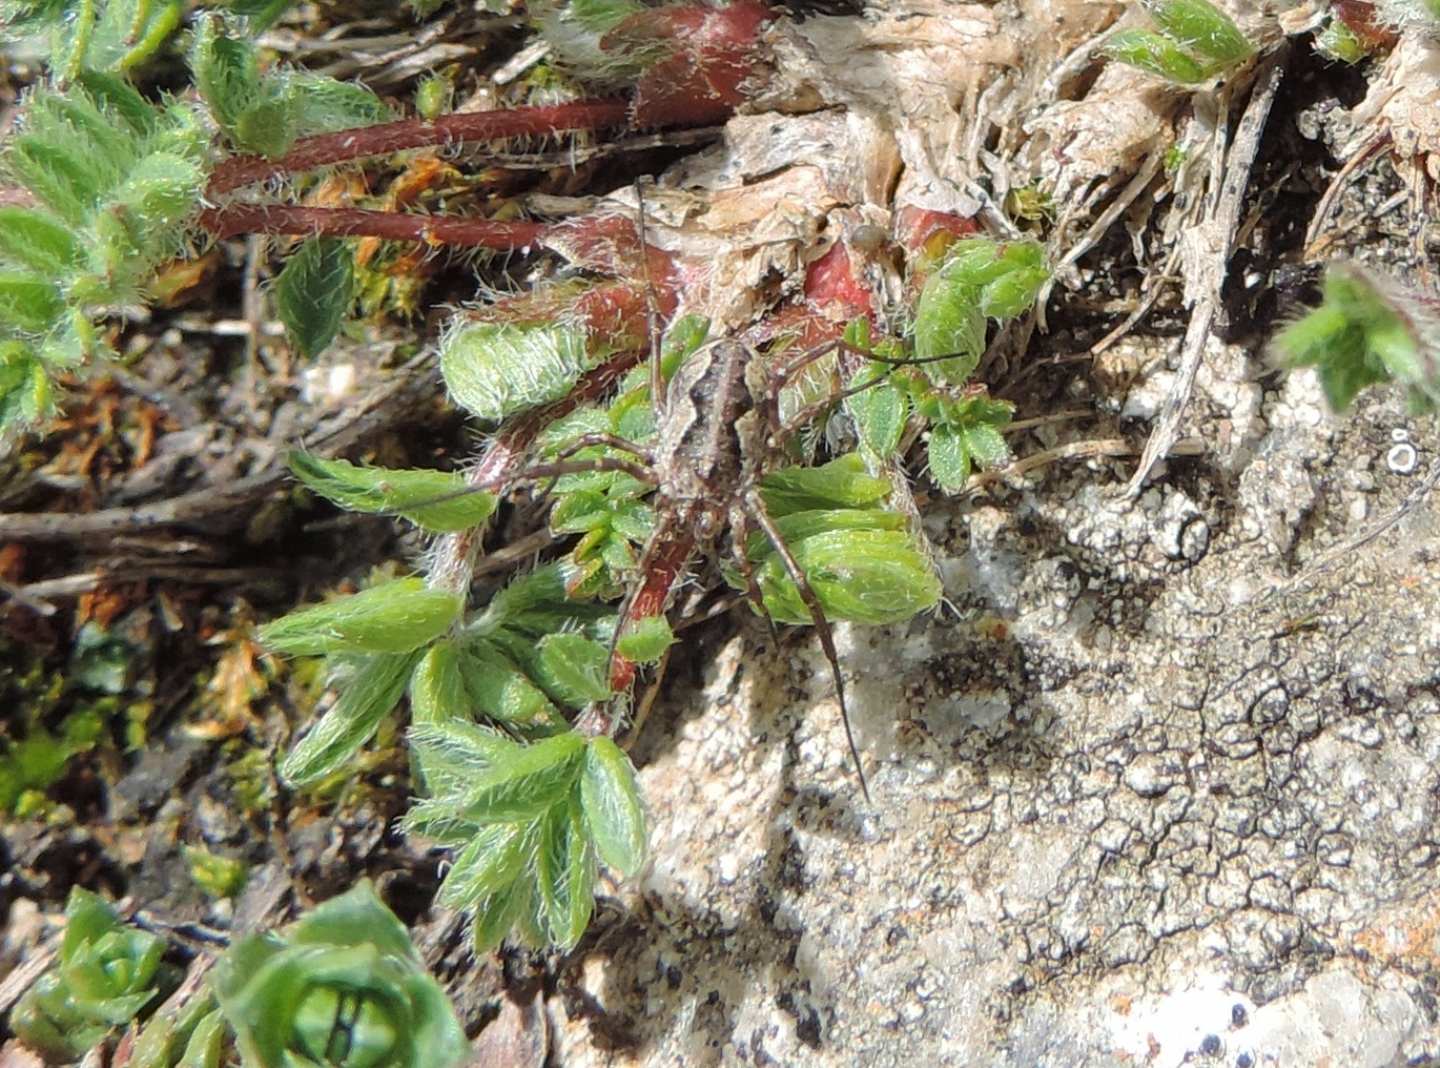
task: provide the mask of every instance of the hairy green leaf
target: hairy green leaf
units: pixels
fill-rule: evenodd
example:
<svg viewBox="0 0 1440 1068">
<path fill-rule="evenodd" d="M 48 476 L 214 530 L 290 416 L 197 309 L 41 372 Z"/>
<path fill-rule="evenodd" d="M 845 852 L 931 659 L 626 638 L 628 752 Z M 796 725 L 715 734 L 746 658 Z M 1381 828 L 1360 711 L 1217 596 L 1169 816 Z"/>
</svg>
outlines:
<svg viewBox="0 0 1440 1068">
<path fill-rule="evenodd" d="M 1221 67 L 1232 67 L 1244 62 L 1256 52 L 1255 47 L 1224 12 L 1207 0 L 1145 0 L 1145 6 L 1165 35 L 1181 47 L 1206 58 Z"/>
<path fill-rule="evenodd" d="M 56 278 L 72 272 L 83 260 L 83 253 L 72 231 L 48 215 L 29 209 L 6 205 L 0 207 L 0 257 L 14 266 Z"/>
<path fill-rule="evenodd" d="M 943 423 L 932 428 L 928 442 L 927 457 L 932 477 L 946 492 L 956 492 L 964 487 L 970 476 L 972 461 L 962 430 Z"/>
<path fill-rule="evenodd" d="M 554 710 L 549 697 L 493 639 L 465 643 L 460 649 L 460 669 L 471 703 L 485 715 L 497 721 L 524 724 L 549 719 Z"/>
<path fill-rule="evenodd" d="M 794 512 L 830 508 L 863 508 L 873 506 L 889 496 L 892 487 L 886 480 L 874 477 L 867 472 L 863 458 L 857 453 L 849 453 L 817 468 L 788 467 L 765 476 L 760 485 L 761 495 L 770 514 L 777 519 Z"/>
<path fill-rule="evenodd" d="M 582 333 L 574 328 L 556 324 L 525 325 L 502 323 L 464 322 L 448 331 L 440 346 L 442 374 L 455 401 L 476 417 L 487 422 L 499 422 L 513 414 L 562 398 L 590 364 Z"/>
<path fill-rule="evenodd" d="M 1409 403 L 1416 412 L 1428 412 L 1440 407 L 1440 357 L 1436 356 L 1440 322 L 1427 299 L 1409 292 L 1398 284 L 1356 264 L 1337 264 L 1328 269 L 1322 287 L 1324 303 L 1280 333 L 1274 346 L 1282 361 L 1292 366 L 1314 366 L 1330 405 L 1338 411 L 1347 406 L 1358 392 L 1369 385 L 1394 380 L 1406 386 Z"/>
<path fill-rule="evenodd" d="M 659 660 L 676 639 L 666 617 L 658 614 L 631 621 L 616 643 L 616 651 L 620 656 L 637 663 L 651 663 Z"/>
<path fill-rule="evenodd" d="M 416 726 L 442 724 L 449 720 L 466 716 L 468 709 L 468 700 L 460 670 L 458 653 L 453 641 L 445 639 L 434 642 L 425 652 L 410 681 L 409 694 L 413 722 Z"/>
<path fill-rule="evenodd" d="M 570 707 L 581 707 L 589 703 L 607 700 L 611 695 L 608 679 L 609 653 L 605 646 L 579 633 L 550 634 L 540 640 L 536 680 L 545 690 Z"/>
<path fill-rule="evenodd" d="M 463 599 L 455 593 L 426 587 L 422 579 L 412 577 L 386 582 L 358 593 L 292 613 L 259 628 L 259 641 L 277 651 L 293 655 L 319 655 L 335 653 L 398 653 L 416 649 L 443 635 L 455 621 L 463 606 Z"/>
<path fill-rule="evenodd" d="M 938 603 L 942 587 L 925 557 L 917 550 L 907 532 L 879 530 L 843 530 L 815 535 L 790 547 L 829 619 L 875 625 L 901 622 Z M 802 624 L 811 623 L 810 615 L 778 557 L 772 557 L 755 570 L 767 612 L 775 621 Z"/>
<path fill-rule="evenodd" d="M 443 721 L 418 723 L 410 731 L 411 743 L 426 768 L 431 792 L 437 795 L 461 794 L 471 786 L 475 776 L 517 755 L 521 745 L 498 731 L 460 719 L 447 719 Z"/>
<path fill-rule="evenodd" d="M 367 658 L 357 672 L 345 684 L 337 701 L 292 749 L 280 766 L 280 776 L 294 786 L 305 786 L 333 772 L 373 736 L 381 721 L 398 703 L 421 654 L 410 652 L 377 655 Z"/>
<path fill-rule="evenodd" d="M 42 334 L 59 315 L 63 305 L 61 296 L 52 283 L 35 274 L 6 271 L 0 271 L 0 320 L 12 328 L 30 334 Z"/>
<path fill-rule="evenodd" d="M 533 887 L 528 880 L 520 880 L 504 893 L 474 902 L 472 932 L 474 951 L 478 954 L 487 952 L 497 948 L 511 931 L 522 915 L 533 908 Z"/>
<path fill-rule="evenodd" d="M 598 856 L 607 865 L 626 877 L 633 877 L 643 865 L 648 841 L 644 810 L 630 760 L 611 739 L 601 736 L 592 739 L 587 747 L 580 785 L 582 808 L 586 825 Z"/>
<path fill-rule="evenodd" d="M 536 889 L 540 904 L 544 929 L 550 942 L 562 949 L 569 949 L 576 944 L 588 924 L 594 902 L 595 861 L 580 817 L 574 804 L 556 804 L 540 824 L 540 839 L 535 857 Z"/>
<path fill-rule="evenodd" d="M 44 364 L 35 358 L 33 350 L 21 342 L 0 343 L 0 430 L 19 425 L 34 424 L 54 410 L 53 391 Z"/>
<path fill-rule="evenodd" d="M 349 241 L 326 237 L 315 237 L 306 240 L 288 260 L 275 284 L 275 296 L 277 312 L 293 344 L 303 357 L 312 358 L 328 347 L 338 332 L 352 302 L 354 282 L 354 253 Z"/>
<path fill-rule="evenodd" d="M 534 819 L 569 794 L 578 774 L 585 747 L 585 739 L 573 731 L 567 731 L 524 746 L 502 763 L 497 763 L 476 776 L 464 798 L 464 815 L 480 822 L 525 821 Z"/>
<path fill-rule="evenodd" d="M 529 857 L 534 853 L 538 839 L 537 824 L 499 823 L 486 826 L 459 851 L 450 867 L 437 895 L 437 901 L 444 907 L 459 910 L 472 909 L 489 897 L 506 892 L 524 872 Z"/>
<path fill-rule="evenodd" d="M 856 425 L 860 438 L 866 449 L 881 458 L 889 458 L 897 451 L 909 412 L 908 398 L 901 390 L 890 384 L 882 382 L 863 390 L 846 399 L 846 408 Z M 860 370 L 851 383 L 852 387 L 878 377 L 873 369 Z"/>
<path fill-rule="evenodd" d="M 1212 67 L 1193 57 L 1174 41 L 1148 30 L 1130 29 L 1118 32 L 1109 38 L 1104 49 L 1105 54 L 1123 63 L 1182 85 L 1196 85 L 1209 79 L 1213 74 Z"/>
<path fill-rule="evenodd" d="M 324 460 L 297 449 L 289 455 L 288 462 L 292 471 L 307 487 L 339 505 L 353 511 L 399 515 L 428 531 L 440 533 L 461 531 L 482 525 L 493 511 L 496 503 L 492 493 L 470 491 L 462 474 L 422 469 L 394 469 L 358 466 L 339 459 Z"/>
</svg>

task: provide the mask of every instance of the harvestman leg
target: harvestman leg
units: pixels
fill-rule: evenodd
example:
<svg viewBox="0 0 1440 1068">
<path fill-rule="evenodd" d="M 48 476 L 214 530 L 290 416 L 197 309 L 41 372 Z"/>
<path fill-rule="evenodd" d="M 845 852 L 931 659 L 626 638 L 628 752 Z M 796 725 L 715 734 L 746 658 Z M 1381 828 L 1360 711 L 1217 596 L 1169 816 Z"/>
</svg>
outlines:
<svg viewBox="0 0 1440 1068">
<path fill-rule="evenodd" d="M 585 448 L 603 445 L 619 451 L 628 453 L 647 464 L 653 463 L 653 453 L 649 448 L 608 432 L 591 432 L 582 435 L 573 440 L 555 455 L 554 459 L 558 461 L 567 459 Z"/>
<path fill-rule="evenodd" d="M 773 641 L 778 644 L 779 636 L 777 624 L 764 608 L 763 595 L 755 575 L 755 569 L 747 550 L 751 517 L 748 511 L 741 508 L 734 510 L 735 514 L 732 518 L 732 553 L 745 584 L 745 596 L 761 617 L 766 620 Z"/>
<path fill-rule="evenodd" d="M 752 487 L 743 495 L 743 505 L 765 533 L 784 565 L 811 617 L 833 675 L 847 743 L 855 766 L 865 800 L 870 801 L 868 786 L 850 722 L 843 674 L 840 666 L 831 628 L 818 598 L 775 523 L 766 510 L 758 490 Z"/>
<path fill-rule="evenodd" d="M 650 365 L 649 372 L 651 399 L 657 426 L 663 425 L 668 400 L 662 379 L 661 357 L 662 349 L 659 327 L 660 315 L 649 267 L 648 246 L 642 183 L 638 177 L 635 184 L 637 207 L 637 231 L 640 259 L 640 271 L 644 286 L 646 304 L 647 332 L 650 349 Z"/>
</svg>

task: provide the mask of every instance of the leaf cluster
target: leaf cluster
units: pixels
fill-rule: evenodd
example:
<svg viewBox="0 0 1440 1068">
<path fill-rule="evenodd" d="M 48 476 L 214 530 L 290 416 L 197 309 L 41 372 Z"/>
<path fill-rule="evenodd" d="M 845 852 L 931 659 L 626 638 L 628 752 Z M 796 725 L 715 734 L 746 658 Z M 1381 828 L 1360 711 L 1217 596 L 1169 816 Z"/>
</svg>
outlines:
<svg viewBox="0 0 1440 1068">
<path fill-rule="evenodd" d="M 52 410 L 55 398 L 49 375 L 57 369 L 73 367 L 107 351 L 93 318 L 107 309 L 139 300 L 155 264 L 182 251 L 188 218 L 199 199 L 205 178 L 207 139 L 193 111 L 177 103 L 152 104 L 118 77 L 85 71 L 64 93 L 40 86 L 27 96 L 20 130 L 7 141 L 0 166 L 8 178 L 31 193 L 33 206 L 0 205 L 0 429 L 34 422 Z"/>
<path fill-rule="evenodd" d="M 875 625 L 898 623 L 936 605 L 942 589 L 927 558 L 917 548 L 904 516 L 883 506 L 892 489 L 888 481 L 866 474 L 864 459 L 852 452 L 817 468 L 793 467 L 774 472 L 763 479 L 760 490 L 767 509 L 829 619 Z M 779 623 L 810 624 L 811 616 L 777 551 L 763 532 L 755 532 L 746 545 L 767 614 Z M 726 576 L 737 589 L 745 586 L 740 576 L 732 571 Z"/>
<path fill-rule="evenodd" d="M 527 745 L 475 724 L 453 721 L 417 727 L 411 734 L 417 761 L 433 796 L 415 805 L 403 821 L 406 830 L 459 850 L 437 897 L 441 904 L 473 913 L 477 951 L 494 947 L 514 929 L 531 945 L 571 948 L 585 931 L 593 908 L 597 863 L 602 861 L 625 877 L 635 874 L 643 863 L 647 841 L 644 812 L 628 757 L 607 737 L 584 738 L 574 731 L 564 731 Z"/>
<path fill-rule="evenodd" d="M 895 344 L 871 345 L 867 322 L 853 323 L 846 338 L 855 347 L 879 358 L 850 377 L 847 405 L 864 453 L 884 460 L 896 455 L 912 418 L 930 427 L 927 447 L 930 472 L 942 489 L 953 493 L 964 487 L 974 466 L 993 467 L 1008 463 L 1011 457 L 1000 431 L 1013 417 L 1013 404 L 992 398 L 968 382 L 983 355 L 989 321 L 1006 322 L 1028 311 L 1050 276 L 1040 244 L 1030 239 L 1003 243 L 987 238 L 969 238 L 953 242 L 922 286 L 914 315 L 912 356 L 907 360 Z"/>
<path fill-rule="evenodd" d="M 273 157 L 282 156 L 300 136 L 381 122 L 391 117 L 388 107 L 367 88 L 303 70 L 281 67 L 262 72 L 256 45 L 230 30 L 222 17 L 211 12 L 200 19 L 190 50 L 192 80 L 218 126 L 237 150 Z"/>
<path fill-rule="evenodd" d="M 404 926 L 379 899 L 367 880 L 320 905 L 283 932 L 250 936 L 234 944 L 216 967 L 214 989 L 224 1014 L 233 1029 L 246 1068 L 320 1068 L 326 1066 L 365 1068 L 450 1068 L 464 1056 L 466 1040 L 444 991 L 425 970 Z"/>
<path fill-rule="evenodd" d="M 1111 58 L 1181 85 L 1197 85 L 1235 70 L 1256 54 L 1256 47 L 1226 14 L 1208 0 L 1143 0 L 1158 30 L 1128 29 L 1117 32 L 1107 42 L 1105 51 Z"/>
<path fill-rule="evenodd" d="M 460 596 L 427 586 L 420 578 L 397 579 L 281 618 L 260 629 L 261 642 L 288 655 L 326 655 L 341 696 L 284 759 L 281 775 L 295 785 L 312 784 L 335 771 L 370 739 L 408 690 L 416 722 L 481 719 L 518 731 L 546 733 L 567 726 L 562 711 L 611 697 L 606 670 L 613 613 L 602 606 L 568 598 L 563 568 L 550 564 L 516 580 L 467 623 Z"/>
<path fill-rule="evenodd" d="M 74 81 L 85 70 L 122 75 L 142 65 L 154 56 L 180 25 L 184 9 L 183 0 L 3 0 L 0 4 L 0 37 L 8 44 L 28 45 L 47 54 L 50 67 L 62 84 Z"/>
<path fill-rule="evenodd" d="M 1411 410 L 1420 414 L 1440 408 L 1440 367 L 1435 356 L 1440 339 L 1440 319 L 1434 299 L 1415 294 L 1357 264 L 1335 264 L 1328 269 L 1322 285 L 1323 303 L 1280 333 L 1273 344 L 1278 355 L 1289 366 L 1314 366 L 1329 404 L 1337 411 L 1345 409 L 1363 387 L 1392 381 L 1404 386 Z"/>
<path fill-rule="evenodd" d="M 9 1026 L 25 1044 L 47 1056 L 68 1061 L 80 1058 L 112 1029 L 126 1025 L 161 992 L 161 985 L 173 985 L 173 976 L 160 964 L 165 947 L 162 939 L 122 923 L 102 897 L 76 886 L 71 891 L 66 908 L 66 925 L 56 965 L 36 982 L 16 1004 Z"/>
</svg>

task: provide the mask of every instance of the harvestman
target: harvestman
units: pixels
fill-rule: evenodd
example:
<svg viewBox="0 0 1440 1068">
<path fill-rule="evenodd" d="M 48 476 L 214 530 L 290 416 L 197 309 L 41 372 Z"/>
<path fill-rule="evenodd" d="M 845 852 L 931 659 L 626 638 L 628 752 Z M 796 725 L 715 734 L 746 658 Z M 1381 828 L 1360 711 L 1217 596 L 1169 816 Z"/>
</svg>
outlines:
<svg viewBox="0 0 1440 1068">
<path fill-rule="evenodd" d="M 793 354 L 767 372 L 767 394 L 757 403 L 745 378 L 755 350 L 731 336 L 709 341 L 683 361 L 667 385 L 662 384 L 654 298 L 646 265 L 643 200 L 637 226 L 649 305 L 651 395 L 654 400 L 658 439 L 650 448 L 607 433 L 585 433 L 568 444 L 555 461 L 531 466 L 506 481 L 510 484 L 577 473 L 620 471 L 654 488 L 657 523 L 640 556 L 638 585 L 623 599 L 615 627 L 616 641 L 634 621 L 664 612 L 676 582 L 698 550 L 714 550 L 723 532 L 730 530 L 730 550 L 746 586 L 746 597 L 764 614 L 762 596 L 745 548 L 752 523 L 763 531 L 795 585 L 815 627 L 832 673 L 848 747 L 866 800 L 871 799 L 850 721 L 845 684 L 831 627 L 817 595 L 763 503 L 759 480 L 782 456 L 780 446 L 789 432 L 780 419 L 779 396 L 786 383 L 807 365 L 833 352 L 851 352 L 875 363 L 907 365 L 950 359 L 950 355 L 923 359 L 893 359 L 858 350 L 839 338 Z M 879 376 L 818 401 L 793 416 L 791 427 L 801 426 L 836 402 L 882 381 Z M 611 647 L 610 686 L 617 693 L 629 687 L 635 666 Z M 566 460 L 580 450 L 602 445 L 630 456 Z"/>
</svg>

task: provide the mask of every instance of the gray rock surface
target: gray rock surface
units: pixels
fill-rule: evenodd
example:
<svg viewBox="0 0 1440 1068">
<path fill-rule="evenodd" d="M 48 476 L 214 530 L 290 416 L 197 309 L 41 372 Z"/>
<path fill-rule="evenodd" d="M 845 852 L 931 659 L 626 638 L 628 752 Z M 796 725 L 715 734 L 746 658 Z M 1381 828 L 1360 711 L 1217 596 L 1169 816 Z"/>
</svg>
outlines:
<svg viewBox="0 0 1440 1068">
<path fill-rule="evenodd" d="M 874 802 L 860 799 L 823 661 L 808 631 L 790 631 L 777 651 L 759 626 L 695 654 L 695 682 L 674 681 L 635 752 L 654 819 L 655 859 L 639 887 L 619 890 L 622 913 L 577 964 L 570 996 L 549 1001 L 560 1064 L 577 1065 L 1343 1065 L 1359 1068 L 1432 1063 L 1440 1054 L 1435 989 L 1439 947 L 1440 639 L 1433 505 L 1426 499 L 1382 536 L 1300 582 L 1325 551 L 1396 509 L 1429 472 L 1437 443 L 1429 430 L 1407 425 L 1396 397 L 1379 393 L 1342 420 L 1325 413 L 1312 379 L 1296 375 L 1268 394 L 1242 385 L 1248 354 L 1226 349 L 1196 402 L 1194 424 L 1213 451 L 1169 466 L 1133 504 L 1116 497 L 1129 471 L 1113 460 L 1048 470 L 973 503 L 931 501 L 926 520 L 941 549 L 950 608 L 901 628 L 840 630 Z M 1396 427 L 1405 427 L 1421 461 L 1409 475 L 1385 465 Z"/>
</svg>

